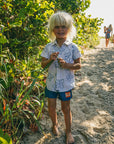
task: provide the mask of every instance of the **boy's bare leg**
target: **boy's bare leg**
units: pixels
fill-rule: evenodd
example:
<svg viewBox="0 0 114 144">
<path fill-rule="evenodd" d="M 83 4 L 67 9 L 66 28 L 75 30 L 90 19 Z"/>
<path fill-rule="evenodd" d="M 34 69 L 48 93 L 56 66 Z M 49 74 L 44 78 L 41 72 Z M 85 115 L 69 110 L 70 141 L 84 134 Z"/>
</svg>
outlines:
<svg viewBox="0 0 114 144">
<path fill-rule="evenodd" d="M 49 115 L 51 118 L 53 126 L 53 132 L 55 135 L 59 135 L 58 126 L 57 116 L 56 109 L 56 99 L 52 98 L 48 98 L 48 107 Z"/>
<path fill-rule="evenodd" d="M 70 109 L 70 100 L 68 101 L 63 101 L 61 102 L 62 110 L 64 114 L 65 121 L 66 127 L 66 144 L 73 144 L 74 143 L 74 139 L 71 133 L 71 127 L 72 119 L 72 115 Z"/>
</svg>

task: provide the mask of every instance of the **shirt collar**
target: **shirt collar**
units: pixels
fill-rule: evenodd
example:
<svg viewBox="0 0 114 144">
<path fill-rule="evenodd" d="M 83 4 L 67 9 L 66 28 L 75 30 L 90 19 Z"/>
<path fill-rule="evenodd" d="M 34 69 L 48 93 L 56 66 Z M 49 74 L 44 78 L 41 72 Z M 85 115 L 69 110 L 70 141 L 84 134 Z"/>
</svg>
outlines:
<svg viewBox="0 0 114 144">
<path fill-rule="evenodd" d="M 71 41 L 67 40 L 62 44 L 68 45 L 72 43 Z M 58 45 L 57 41 L 55 40 L 56 41 L 52 42 L 52 45 Z"/>
</svg>

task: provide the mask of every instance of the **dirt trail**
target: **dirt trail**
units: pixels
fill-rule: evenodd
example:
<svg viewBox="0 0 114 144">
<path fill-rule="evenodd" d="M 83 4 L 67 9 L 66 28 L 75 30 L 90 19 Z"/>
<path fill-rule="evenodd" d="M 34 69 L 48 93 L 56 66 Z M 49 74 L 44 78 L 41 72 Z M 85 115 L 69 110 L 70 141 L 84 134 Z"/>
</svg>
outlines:
<svg viewBox="0 0 114 144">
<path fill-rule="evenodd" d="M 102 38 L 100 45 L 98 46 L 94 49 L 85 50 L 84 52 L 84 56 L 82 58 L 82 66 L 81 70 L 76 73 L 76 87 L 73 91 L 73 97 L 71 101 L 71 107 L 73 119 L 72 124 L 72 133 L 75 139 L 75 144 L 114 144 L 114 46 L 113 48 L 111 43 L 109 48 L 105 48 L 105 42 Z M 24 144 L 65 144 L 65 140 L 64 129 L 65 131 L 64 118 L 62 113 L 61 111 L 60 102 L 58 99 L 57 104 L 57 110 L 59 125 L 60 125 L 59 129 L 61 134 L 57 137 L 54 137 L 51 131 L 51 122 L 48 116 L 48 112 L 46 111 L 45 110 L 45 115 L 43 115 L 42 122 L 41 122 L 43 130 L 45 131 L 45 135 L 38 133 L 31 133 L 33 132 L 28 133 L 24 136 L 22 141 L 19 143 Z M 47 104 L 46 102 L 46 106 L 47 108 Z"/>
</svg>

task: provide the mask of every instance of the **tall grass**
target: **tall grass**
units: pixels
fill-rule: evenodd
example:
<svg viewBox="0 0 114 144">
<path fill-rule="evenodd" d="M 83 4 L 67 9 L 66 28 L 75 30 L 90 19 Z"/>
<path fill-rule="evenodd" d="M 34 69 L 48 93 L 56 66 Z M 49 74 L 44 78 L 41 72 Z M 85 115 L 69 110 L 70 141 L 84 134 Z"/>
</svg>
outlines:
<svg viewBox="0 0 114 144">
<path fill-rule="evenodd" d="M 44 90 L 45 84 L 43 81 L 43 76 L 45 73 L 45 69 L 41 69 L 38 59 L 36 59 L 37 66 L 33 63 L 34 67 L 30 66 L 32 59 L 30 57 L 28 61 L 25 60 L 21 61 L 19 59 L 15 59 L 12 54 L 7 51 L 3 51 L 1 55 L 3 59 L 3 61 L 0 65 L 0 116 L 0 127 L 4 133 L 8 133 L 11 137 L 14 142 L 18 143 L 23 134 L 24 129 L 25 127 L 29 128 L 33 128 L 34 126 L 34 130 L 42 129 L 41 128 L 39 121 L 41 117 L 44 104 Z"/>
</svg>

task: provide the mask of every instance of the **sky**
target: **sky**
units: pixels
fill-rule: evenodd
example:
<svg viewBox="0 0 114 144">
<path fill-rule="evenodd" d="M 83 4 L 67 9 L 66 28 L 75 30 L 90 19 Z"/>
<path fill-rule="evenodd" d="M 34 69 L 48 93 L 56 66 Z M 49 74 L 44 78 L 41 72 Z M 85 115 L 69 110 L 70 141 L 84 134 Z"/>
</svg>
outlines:
<svg viewBox="0 0 114 144">
<path fill-rule="evenodd" d="M 101 25 L 101 29 L 99 33 L 100 36 L 104 36 L 104 34 L 103 30 L 104 26 L 107 26 L 108 27 L 111 23 L 113 28 L 113 34 L 114 32 L 114 0 L 91 0 L 91 3 L 89 8 L 84 12 L 86 12 L 86 16 L 87 15 L 91 14 L 91 17 L 94 18 L 98 17 L 99 18 L 103 18 L 104 20 L 103 24 Z"/>
</svg>

